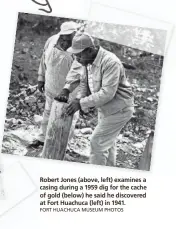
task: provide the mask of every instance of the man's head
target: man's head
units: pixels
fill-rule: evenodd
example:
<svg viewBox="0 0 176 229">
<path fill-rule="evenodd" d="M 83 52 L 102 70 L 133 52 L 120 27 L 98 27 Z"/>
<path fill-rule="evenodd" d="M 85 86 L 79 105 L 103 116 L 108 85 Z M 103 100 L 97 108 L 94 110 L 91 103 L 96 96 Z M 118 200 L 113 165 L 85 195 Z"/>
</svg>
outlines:
<svg viewBox="0 0 176 229">
<path fill-rule="evenodd" d="M 68 21 L 70 22 L 66 22 L 61 25 L 60 31 L 59 35 L 60 34 L 57 44 L 65 51 L 71 46 L 73 38 L 74 37 L 76 32 L 77 32 L 79 25 L 76 23 L 72 21 Z"/>
<path fill-rule="evenodd" d="M 86 33 L 77 33 L 73 39 L 72 44 L 72 46 L 66 51 L 70 52 L 76 56 L 77 61 L 83 65 L 83 66 L 87 66 L 88 64 L 92 64 L 95 59 L 99 49 L 99 46 L 96 40 L 88 34 Z"/>
</svg>

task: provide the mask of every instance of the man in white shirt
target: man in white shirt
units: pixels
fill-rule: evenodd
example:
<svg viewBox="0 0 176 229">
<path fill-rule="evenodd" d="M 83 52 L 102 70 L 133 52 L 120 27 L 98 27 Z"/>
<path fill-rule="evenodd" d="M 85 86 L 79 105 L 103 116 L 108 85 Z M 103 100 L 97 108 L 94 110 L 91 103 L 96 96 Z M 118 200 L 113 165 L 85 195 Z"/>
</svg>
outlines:
<svg viewBox="0 0 176 229">
<path fill-rule="evenodd" d="M 72 45 L 72 40 L 79 26 L 78 24 L 72 21 L 69 21 L 62 24 L 60 29 L 61 29 L 59 33 L 49 38 L 46 43 L 44 48 L 43 55 L 42 55 L 38 72 L 38 89 L 43 93 L 44 91 L 46 100 L 44 113 L 43 116 L 43 120 L 41 124 L 41 129 L 40 133 L 34 141 L 30 145 L 30 147 L 37 147 L 44 144 L 46 132 L 53 100 L 60 93 L 63 88 L 65 84 L 66 77 L 71 67 L 74 60 L 73 55 L 65 51 Z M 78 112 L 73 119 L 73 127 L 76 123 L 78 116 Z M 76 96 L 75 92 L 72 97 Z"/>
<path fill-rule="evenodd" d="M 115 166 L 116 162 L 116 138 L 122 129 L 132 116 L 134 108 L 133 99 L 133 94 L 131 86 L 127 80 L 124 67 L 122 63 L 116 55 L 106 50 L 97 44 L 95 39 L 88 34 L 84 33 L 78 33 L 73 39 L 72 46 L 67 51 L 75 55 L 76 59 L 82 66 L 82 75 L 78 76 L 76 71 L 69 79 L 64 87 L 68 94 L 73 91 L 80 78 L 80 91 L 75 99 L 71 101 L 67 109 L 67 114 L 70 115 L 79 110 L 87 111 L 90 108 L 94 107 L 98 109 L 98 123 L 92 135 L 90 142 L 91 149 L 90 156 L 90 163 L 93 164 Z M 58 100 L 62 101 L 62 97 L 58 95 Z"/>
</svg>

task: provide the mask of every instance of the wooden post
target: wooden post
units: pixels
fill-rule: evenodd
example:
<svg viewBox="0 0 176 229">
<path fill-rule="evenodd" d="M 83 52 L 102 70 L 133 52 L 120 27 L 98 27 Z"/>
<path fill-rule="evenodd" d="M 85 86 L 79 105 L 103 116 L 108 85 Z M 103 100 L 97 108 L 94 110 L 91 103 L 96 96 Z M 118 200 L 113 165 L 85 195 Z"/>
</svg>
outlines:
<svg viewBox="0 0 176 229">
<path fill-rule="evenodd" d="M 152 131 L 149 136 L 145 147 L 144 152 L 140 160 L 139 164 L 139 168 L 140 170 L 144 170 L 149 171 L 150 169 L 151 161 L 151 157 L 153 144 L 154 132 Z"/>
<path fill-rule="evenodd" d="M 65 110 L 68 105 L 67 103 L 57 102 L 59 101 L 54 100 L 51 111 L 47 129 L 45 141 L 43 150 L 42 155 L 43 158 L 54 159 L 59 160 L 63 160 L 65 155 L 66 147 L 67 147 L 68 139 L 72 122 L 73 116 L 66 116 L 65 114 Z"/>
</svg>

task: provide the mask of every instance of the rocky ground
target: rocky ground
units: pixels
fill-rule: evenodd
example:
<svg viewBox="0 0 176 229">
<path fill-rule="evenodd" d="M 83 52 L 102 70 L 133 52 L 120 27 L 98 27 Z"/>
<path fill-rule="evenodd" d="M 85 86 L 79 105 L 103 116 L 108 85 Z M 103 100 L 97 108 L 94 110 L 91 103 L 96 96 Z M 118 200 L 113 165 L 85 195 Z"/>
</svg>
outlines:
<svg viewBox="0 0 176 229">
<path fill-rule="evenodd" d="M 17 94 L 14 93 L 14 90 L 10 91 L 7 109 L 7 118 L 5 124 L 2 152 L 5 153 L 27 156 L 38 157 L 42 157 L 42 150 L 41 146 L 38 150 L 30 149 L 27 147 L 32 140 L 37 136 L 42 118 L 41 114 L 43 112 L 45 100 L 44 95 L 38 91 L 36 85 L 32 86 L 21 84 Z M 133 168 L 137 169 L 140 158 L 142 155 L 149 135 L 154 126 L 155 116 L 156 109 L 151 106 L 151 102 L 157 102 L 157 97 L 149 96 L 153 91 L 152 89 L 140 88 L 136 87 L 137 83 L 133 85 L 137 97 L 135 112 L 130 122 L 123 129 L 117 139 L 117 166 L 125 168 Z M 89 158 L 89 151 L 90 137 L 97 123 L 97 116 L 96 111 L 93 111 L 87 115 L 80 116 L 80 118 L 76 125 L 75 134 L 67 150 L 65 160 L 78 162 L 87 163 Z M 149 95 L 142 107 L 142 109 L 138 99 L 140 97 L 145 96 L 145 92 Z M 141 91 L 143 92 L 141 96 Z"/>
</svg>

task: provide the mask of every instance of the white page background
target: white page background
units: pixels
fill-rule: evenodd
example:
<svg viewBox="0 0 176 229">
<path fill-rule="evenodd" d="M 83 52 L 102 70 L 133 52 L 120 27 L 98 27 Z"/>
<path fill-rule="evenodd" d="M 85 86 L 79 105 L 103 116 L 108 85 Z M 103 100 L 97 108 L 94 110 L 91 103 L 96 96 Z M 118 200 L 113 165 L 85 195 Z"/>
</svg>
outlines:
<svg viewBox="0 0 176 229">
<path fill-rule="evenodd" d="M 7 155 L 3 155 L 4 168 L 11 165 L 15 162 L 20 161 L 30 175 L 35 184 L 39 184 L 39 180 L 40 176 L 47 177 L 57 177 L 92 176 L 105 177 L 110 176 L 117 177 L 126 176 L 146 177 L 148 180 L 148 195 L 146 200 L 136 201 L 129 201 L 124 213 L 39 213 L 39 192 L 36 193 L 16 207 L 0 218 L 0 228 L 7 229 L 12 227 L 16 229 L 40 228 L 45 229 L 56 227 L 73 228 L 107 228 L 111 227 L 116 228 L 143 228 L 175 228 L 175 209 L 176 199 L 175 195 L 176 173 L 176 153 L 175 138 L 176 122 L 175 118 L 176 110 L 176 69 L 175 65 L 176 59 L 176 31 L 171 32 L 171 26 L 167 25 L 168 33 L 172 34 L 166 55 L 161 85 L 161 89 L 157 119 L 151 169 L 151 172 L 133 171 L 134 170 L 108 168 L 74 163 L 45 160 Z M 0 59 L 1 70 L 0 97 L 1 112 L 0 113 L 0 138 L 2 139 L 10 78 L 14 45 L 18 11 L 41 14 L 42 12 L 37 10 L 39 7 L 29 0 L 23 0 L 10 1 L 4 0 L 1 7 L 0 21 L 1 25 L 0 48 L 1 52 Z M 176 25 L 176 18 L 174 1 L 169 0 L 165 1 L 153 0 L 144 1 L 136 0 L 131 1 L 127 0 L 119 1 L 113 0 L 103 1 L 101 2 L 115 7 L 153 17 L 167 21 Z M 106 20 L 115 20 L 107 10 L 106 15 L 99 10 L 94 11 L 94 6 L 90 7 L 90 1 L 78 0 L 74 1 L 70 0 L 58 1 L 50 0 L 53 10 L 52 16 L 60 16 L 99 20 L 103 18 Z M 145 17 L 144 20 L 144 26 L 147 26 Z M 127 19 L 124 15 L 124 20 L 126 23 Z M 142 19 L 138 22 L 142 25 Z M 157 24 L 161 25 L 162 21 Z M 20 184 L 25 186 L 25 183 Z"/>
<path fill-rule="evenodd" d="M 36 187 L 31 179 L 24 169 L 23 166 L 18 162 L 16 162 L 8 168 L 6 168 L 2 174 L 0 176 L 1 179 L 3 179 L 3 187 L 4 195 L 2 200 L 0 200 L 0 216 L 1 216 L 19 204 L 31 195 L 36 191 Z"/>
</svg>

